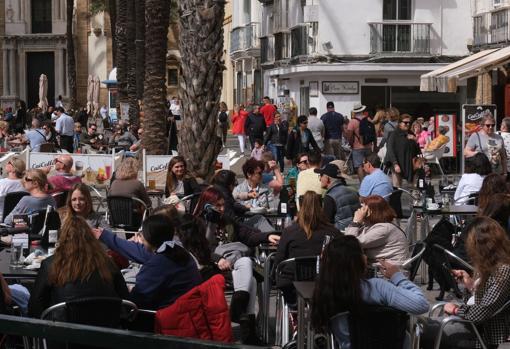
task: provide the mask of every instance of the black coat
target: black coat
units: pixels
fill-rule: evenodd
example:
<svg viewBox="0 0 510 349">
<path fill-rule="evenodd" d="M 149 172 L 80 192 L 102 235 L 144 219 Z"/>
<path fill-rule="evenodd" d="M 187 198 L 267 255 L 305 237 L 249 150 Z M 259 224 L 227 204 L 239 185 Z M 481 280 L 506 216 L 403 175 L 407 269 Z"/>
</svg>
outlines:
<svg viewBox="0 0 510 349">
<path fill-rule="evenodd" d="M 286 122 L 282 122 L 283 123 L 280 123 L 278 129 L 277 127 L 274 123 L 270 125 L 268 129 L 267 130 L 264 142 L 265 146 L 266 145 L 270 142 L 273 144 L 279 144 L 284 146 L 287 144 L 288 132 L 288 126 Z"/>
<path fill-rule="evenodd" d="M 397 129 L 390 134 L 387 144 L 387 153 L 385 161 L 386 162 L 392 165 L 398 164 L 401 170 L 402 179 L 403 178 L 410 182 L 412 181 L 414 176 L 413 159 L 422 153 L 416 141 L 407 138 L 409 132 Z"/>
<path fill-rule="evenodd" d="M 48 279 L 49 273 L 53 259 L 53 255 L 44 260 L 41 265 L 30 299 L 28 307 L 28 313 L 30 317 L 40 318 L 43 311 L 50 306 L 58 303 L 88 297 L 112 297 L 116 298 L 129 299 L 129 292 L 123 277 L 119 270 L 111 263 L 112 273 L 112 283 L 105 283 L 100 276 L 99 272 L 92 273 L 88 280 L 81 280 L 66 284 L 62 287 L 58 287 L 49 283 Z"/>
<path fill-rule="evenodd" d="M 257 138 L 263 138 L 263 135 L 266 130 L 266 125 L 265 120 L 262 114 L 258 114 L 250 113 L 246 119 L 245 124 L 245 131 L 246 135 Z"/>
<path fill-rule="evenodd" d="M 308 144 L 304 146 L 301 140 L 301 130 L 298 128 L 294 128 L 290 133 L 288 137 L 286 149 L 286 157 L 292 160 L 296 158 L 298 154 L 305 152 L 309 152 L 313 149 L 317 152 L 321 152 L 310 130 L 304 129 L 308 136 Z"/>
</svg>

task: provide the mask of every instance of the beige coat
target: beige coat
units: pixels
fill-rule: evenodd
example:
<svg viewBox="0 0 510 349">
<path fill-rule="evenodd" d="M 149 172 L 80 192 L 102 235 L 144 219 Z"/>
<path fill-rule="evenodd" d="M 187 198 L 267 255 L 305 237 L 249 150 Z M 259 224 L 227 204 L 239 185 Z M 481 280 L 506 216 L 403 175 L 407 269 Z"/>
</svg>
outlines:
<svg viewBox="0 0 510 349">
<path fill-rule="evenodd" d="M 402 230 L 392 223 L 378 223 L 368 227 L 358 227 L 351 225 L 345 229 L 345 235 L 352 235 L 357 237 L 368 259 L 368 263 L 371 264 L 376 263 L 378 259 L 385 259 L 395 264 L 401 264 L 408 258 L 409 250 L 409 246 L 407 238 Z"/>
</svg>

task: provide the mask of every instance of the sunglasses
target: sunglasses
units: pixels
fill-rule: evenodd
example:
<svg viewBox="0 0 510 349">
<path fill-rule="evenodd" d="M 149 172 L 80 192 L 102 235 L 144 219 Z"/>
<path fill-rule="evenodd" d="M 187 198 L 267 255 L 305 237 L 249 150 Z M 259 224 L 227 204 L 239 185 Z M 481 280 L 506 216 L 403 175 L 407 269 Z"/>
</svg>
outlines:
<svg viewBox="0 0 510 349">
<path fill-rule="evenodd" d="M 408 125 L 412 123 L 409 121 L 402 121 L 402 123 Z"/>
<path fill-rule="evenodd" d="M 304 164 L 302 163 L 307 164 L 308 162 L 308 160 L 301 160 L 303 161 L 299 161 L 298 164 Z"/>
<path fill-rule="evenodd" d="M 96 131 L 98 129 L 94 128 L 91 128 L 92 131 Z"/>
<path fill-rule="evenodd" d="M 55 159 L 55 163 L 64 163 L 58 159 Z"/>
<path fill-rule="evenodd" d="M 34 180 L 28 177 L 24 177 L 24 181 L 27 182 L 31 182 Z"/>
<path fill-rule="evenodd" d="M 488 128 L 494 128 L 495 126 L 495 124 L 485 124 L 484 126 Z"/>
</svg>

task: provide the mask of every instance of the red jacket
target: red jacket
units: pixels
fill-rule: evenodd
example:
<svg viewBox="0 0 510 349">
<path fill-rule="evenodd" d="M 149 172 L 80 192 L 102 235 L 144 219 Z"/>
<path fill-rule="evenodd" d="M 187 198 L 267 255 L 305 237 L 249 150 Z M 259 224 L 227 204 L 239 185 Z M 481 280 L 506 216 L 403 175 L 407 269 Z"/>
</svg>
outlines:
<svg viewBox="0 0 510 349">
<path fill-rule="evenodd" d="M 236 135 L 244 135 L 245 133 L 244 125 L 248 114 L 245 110 L 241 110 L 237 113 L 232 114 L 232 133 Z"/>
<path fill-rule="evenodd" d="M 277 110 L 275 106 L 271 104 L 266 104 L 261 107 L 260 108 L 260 112 L 264 117 L 266 123 L 266 127 L 268 127 L 273 123 L 274 119 L 274 114 L 275 114 Z"/>
<path fill-rule="evenodd" d="M 225 280 L 221 273 L 212 277 L 208 280 L 200 285 L 192 289 L 180 297 L 171 305 L 156 312 L 155 325 L 155 333 L 207 340 L 211 340 L 225 342 L 233 342 L 232 329 L 228 306 L 224 294 Z"/>
</svg>

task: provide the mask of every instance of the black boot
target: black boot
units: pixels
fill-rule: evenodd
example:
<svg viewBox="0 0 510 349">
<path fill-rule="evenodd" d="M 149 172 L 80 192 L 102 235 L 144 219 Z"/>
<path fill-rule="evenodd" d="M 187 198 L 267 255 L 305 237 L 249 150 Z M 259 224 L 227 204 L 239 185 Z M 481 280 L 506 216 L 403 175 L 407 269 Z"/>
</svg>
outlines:
<svg viewBox="0 0 510 349">
<path fill-rule="evenodd" d="M 240 324 L 241 338 L 241 343 L 243 344 L 260 346 L 263 345 L 262 340 L 258 337 L 257 332 L 257 326 L 255 316 L 254 314 L 245 314 L 241 316 L 239 323 Z"/>
<path fill-rule="evenodd" d="M 241 323 L 240 322 L 241 315 L 246 313 L 247 307 L 249 302 L 250 296 L 249 292 L 245 291 L 235 291 L 232 296 L 230 307 L 231 322 L 232 321 L 237 323 Z"/>
</svg>

